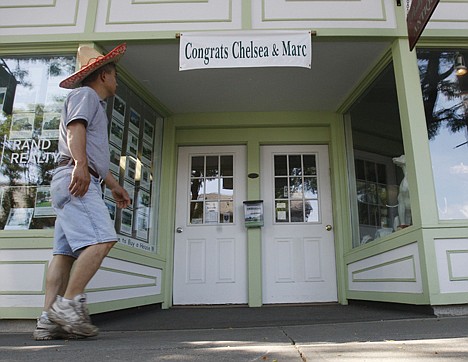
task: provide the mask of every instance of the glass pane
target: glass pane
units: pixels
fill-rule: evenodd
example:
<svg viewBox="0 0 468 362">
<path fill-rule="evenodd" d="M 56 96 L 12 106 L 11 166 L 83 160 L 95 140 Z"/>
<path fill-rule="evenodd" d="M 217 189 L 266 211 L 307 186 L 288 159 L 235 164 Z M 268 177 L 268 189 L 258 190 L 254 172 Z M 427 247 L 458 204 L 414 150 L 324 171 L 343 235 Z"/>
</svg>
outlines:
<svg viewBox="0 0 468 362">
<path fill-rule="evenodd" d="M 206 177 L 217 177 L 218 175 L 219 170 L 218 163 L 218 156 L 207 156 L 206 159 Z"/>
<path fill-rule="evenodd" d="M 193 224 L 202 224 L 203 222 L 203 202 L 191 202 L 190 205 L 190 223 Z"/>
<path fill-rule="evenodd" d="M 219 222 L 222 223 L 233 223 L 233 202 L 231 201 L 224 201 L 220 202 L 220 218 Z"/>
<path fill-rule="evenodd" d="M 298 176 L 302 175 L 302 171 L 301 156 L 299 155 L 290 155 L 289 158 L 289 175 L 292 176 Z"/>
<path fill-rule="evenodd" d="M 44 57 L 29 56 L 23 57 L 0 58 L 0 136 L 2 152 L 0 168 L 0 229 L 11 230 L 19 230 L 53 228 L 55 221 L 55 213 L 51 205 L 50 181 L 58 158 L 58 143 L 60 116 L 64 102 L 70 90 L 58 87 L 59 82 L 72 73 L 75 66 L 75 57 Z"/>
<path fill-rule="evenodd" d="M 440 220 L 468 220 L 468 74 L 456 75 L 455 68 L 463 58 L 464 62 L 468 62 L 468 50 L 464 49 L 418 49 L 417 53 L 426 119 L 434 182 L 435 186 L 438 214 Z M 411 218 L 409 209 L 404 211 L 404 215 L 399 215 L 401 226 L 410 224 Z M 409 205 L 409 196 L 405 188 L 405 204 Z M 404 186 L 403 181 L 407 182 L 406 174 L 400 184 Z"/>
<path fill-rule="evenodd" d="M 284 200 L 285 201 L 276 201 L 275 206 L 275 218 L 276 222 L 288 222 L 289 220 L 289 216 L 288 201 Z"/>
<path fill-rule="evenodd" d="M 386 205 L 388 204 L 387 197 L 387 190 L 386 185 L 385 185 L 379 184 L 381 185 L 377 185 L 378 203 L 381 205 Z"/>
<path fill-rule="evenodd" d="M 218 187 L 219 179 L 215 178 L 216 179 L 206 179 L 205 194 L 205 199 L 218 199 L 219 197 L 219 192 Z"/>
<path fill-rule="evenodd" d="M 234 193 L 233 186 L 233 178 L 223 178 L 222 177 L 221 182 L 220 199 L 228 199 L 232 200 L 233 194 Z"/>
<path fill-rule="evenodd" d="M 305 221 L 308 222 L 318 222 L 319 220 L 319 216 L 318 201 L 316 200 L 307 200 L 305 204 Z"/>
<path fill-rule="evenodd" d="M 290 179 L 290 197 L 293 198 L 302 198 L 303 196 L 303 191 L 302 178 L 298 177 L 293 177 L 291 178 Z"/>
<path fill-rule="evenodd" d="M 363 203 L 367 202 L 366 183 L 365 181 L 358 181 L 356 182 L 357 190 L 357 199 L 358 203 Z"/>
<path fill-rule="evenodd" d="M 233 176 L 233 156 L 222 156 L 220 157 L 221 163 L 221 176 Z"/>
<path fill-rule="evenodd" d="M 304 197 L 309 199 L 316 198 L 318 197 L 317 190 L 317 178 L 315 177 L 305 177 L 304 180 Z"/>
<path fill-rule="evenodd" d="M 280 178 L 275 178 L 275 198 L 287 198 L 289 197 L 287 177 L 282 177 Z"/>
<path fill-rule="evenodd" d="M 366 180 L 369 181 L 373 182 L 377 182 L 377 176 L 376 172 L 375 163 L 366 161 L 365 163 L 366 173 Z"/>
<path fill-rule="evenodd" d="M 203 177 L 204 175 L 204 157 L 202 156 L 193 156 L 192 158 L 191 173 L 191 177 Z"/>
<path fill-rule="evenodd" d="M 204 187 L 203 179 L 192 179 L 191 182 L 191 190 L 190 188 L 191 196 L 191 200 L 199 200 L 203 199 L 204 191 L 203 185 Z"/>
<path fill-rule="evenodd" d="M 290 209 L 291 217 L 291 222 L 304 222 L 304 213 L 303 208 L 304 204 L 302 200 L 300 201 L 291 201 L 291 211 Z"/>
<path fill-rule="evenodd" d="M 316 156 L 314 155 L 304 155 L 303 158 L 304 175 L 315 175 L 317 174 L 316 165 Z"/>
<path fill-rule="evenodd" d="M 278 155 L 274 156 L 274 161 L 275 173 L 274 171 L 275 176 L 286 176 L 287 174 L 287 157 L 284 155 Z"/>
<path fill-rule="evenodd" d="M 364 161 L 362 160 L 356 159 L 355 162 L 355 167 L 356 179 L 361 180 L 365 180 L 365 170 Z"/>
<path fill-rule="evenodd" d="M 380 163 L 376 165 L 377 167 L 377 182 L 382 183 L 386 183 L 387 181 L 386 171 L 386 167 L 384 164 L 380 164 Z"/>
<path fill-rule="evenodd" d="M 219 205 L 218 201 L 206 201 L 205 204 L 205 223 L 207 224 L 218 223 L 219 219 Z"/>
<path fill-rule="evenodd" d="M 358 203 L 358 204 L 359 224 L 364 225 L 369 225 L 369 217 L 368 204 L 364 203 Z"/>
</svg>

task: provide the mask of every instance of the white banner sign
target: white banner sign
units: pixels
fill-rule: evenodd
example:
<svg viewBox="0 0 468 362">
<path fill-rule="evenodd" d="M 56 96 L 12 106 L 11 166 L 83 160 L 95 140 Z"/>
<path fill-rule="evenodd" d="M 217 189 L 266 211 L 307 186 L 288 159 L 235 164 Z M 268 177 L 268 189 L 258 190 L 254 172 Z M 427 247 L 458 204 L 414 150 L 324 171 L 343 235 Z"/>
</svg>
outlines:
<svg viewBox="0 0 468 362">
<path fill-rule="evenodd" d="M 311 33 L 307 31 L 260 31 L 258 32 L 198 33 L 181 33 L 180 38 L 180 47 L 179 62 L 180 70 L 219 68 L 258 67 L 300 67 L 311 68 Z"/>
</svg>

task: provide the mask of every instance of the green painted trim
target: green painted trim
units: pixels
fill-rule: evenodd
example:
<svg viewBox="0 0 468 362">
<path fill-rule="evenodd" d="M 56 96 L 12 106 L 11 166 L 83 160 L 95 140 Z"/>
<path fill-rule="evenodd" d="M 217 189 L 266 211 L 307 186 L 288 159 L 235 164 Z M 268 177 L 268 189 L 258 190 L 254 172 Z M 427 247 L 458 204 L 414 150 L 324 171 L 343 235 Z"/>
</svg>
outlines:
<svg viewBox="0 0 468 362">
<path fill-rule="evenodd" d="M 6 28 L 10 29 L 19 28 L 44 28 L 48 27 L 48 28 L 68 26 L 76 26 L 78 17 L 79 7 L 79 0 L 75 0 L 75 9 L 73 21 L 71 23 L 67 23 L 45 24 L 18 24 L 10 26 L 4 26 L 0 25 L 0 28 Z M 26 8 L 24 9 L 46 7 L 52 8 L 56 6 L 56 1 L 58 0 L 53 0 L 53 4 L 49 5 L 32 5 L 24 6 L 26 5 L 20 6 L 0 6 L 0 8 Z"/>
<path fill-rule="evenodd" d="M 417 305 L 427 305 L 431 303 L 428 297 L 425 293 L 420 294 L 418 293 L 406 293 L 384 292 L 370 292 L 348 291 L 348 299 L 362 300 L 384 302 L 389 302 L 406 304 Z"/>
<path fill-rule="evenodd" d="M 387 21 L 387 14 L 385 6 L 384 0 L 380 0 L 381 5 L 382 9 L 382 17 L 367 18 L 361 17 L 363 18 L 336 18 L 328 17 L 330 18 L 324 17 L 314 17 L 292 18 L 282 18 L 268 19 L 265 14 L 266 10 L 266 3 L 265 5 L 266 0 L 262 0 L 262 22 L 266 23 L 269 22 L 282 22 L 286 21 L 291 22 L 317 21 L 335 21 L 339 22 L 344 21 L 348 22 L 359 21 Z M 358 1 L 360 0 L 353 0 Z"/>
<path fill-rule="evenodd" d="M 452 281 L 467 281 L 468 279 L 468 274 L 467 272 L 467 276 L 461 277 L 455 277 L 453 274 L 453 269 L 451 257 L 452 255 L 461 254 L 468 254 L 468 250 L 447 250 L 446 253 L 447 260 L 449 273 L 449 280 Z"/>
<path fill-rule="evenodd" d="M 347 304 L 346 291 L 348 278 L 344 260 L 345 251 L 349 249 L 352 242 L 349 237 L 352 233 L 352 229 L 349 202 L 349 191 L 347 181 L 347 167 L 344 122 L 342 115 L 336 114 L 331 123 L 330 132 L 330 139 L 332 140 L 329 145 L 330 170 L 332 198 L 333 202 L 333 217 L 335 245 L 335 257 L 337 280 L 338 301 L 342 304 Z"/>
<path fill-rule="evenodd" d="M 57 2 L 57 0 L 52 0 L 52 4 L 47 5 L 45 4 L 24 5 L 2 5 L 1 4 L 0 9 L 9 8 L 35 8 L 39 7 L 39 8 L 43 7 L 47 8 L 48 7 L 55 7 Z"/>
<path fill-rule="evenodd" d="M 164 309 L 172 307 L 173 273 L 174 266 L 173 259 L 174 252 L 175 208 L 177 157 L 177 148 L 175 140 L 176 134 L 176 129 L 173 121 L 169 119 L 165 121 L 163 133 L 162 170 L 166 170 L 161 175 L 161 182 L 160 187 L 161 191 L 160 198 L 160 210 L 166 210 L 159 213 L 159 225 L 161 225 L 158 231 L 158 236 L 161 255 L 166 259 L 166 267 L 164 271 L 162 282 L 162 294 L 164 295 L 163 306 Z"/>
<path fill-rule="evenodd" d="M 20 291 L 6 290 L 2 290 L 0 291 L 0 295 L 43 295 L 45 292 L 45 287 L 46 281 L 45 272 L 44 275 L 42 285 L 42 289 L 37 291 Z M 34 264 L 43 265 L 45 270 L 49 269 L 48 268 L 49 262 L 48 260 L 44 261 L 45 260 L 35 261 L 31 261 L 27 260 L 29 261 L 0 261 L 0 266 L 1 264 L 8 265 L 14 264 L 21 265 L 29 265 Z"/>
<path fill-rule="evenodd" d="M 406 230 L 411 228 L 407 228 L 394 233 L 386 237 L 367 244 L 361 245 L 352 249 L 345 254 L 344 259 L 346 265 L 377 255 L 382 254 L 387 252 L 410 244 L 422 242 L 423 238 L 421 229 L 412 228 L 411 230 Z"/>
<path fill-rule="evenodd" d="M 86 34 L 90 34 L 94 33 L 95 26 L 97 19 L 98 1 L 89 1 L 87 10 L 86 15 L 85 25 L 84 32 Z"/>
<path fill-rule="evenodd" d="M 242 30 L 252 30 L 252 17 L 253 17 L 251 9 L 251 1 L 249 0 L 242 0 L 242 26 Z"/>
<path fill-rule="evenodd" d="M 352 281 L 357 283 L 364 282 L 417 282 L 416 275 L 416 267 L 415 263 L 414 256 L 411 255 L 406 257 L 390 260 L 386 262 L 374 265 L 373 266 L 357 270 L 352 272 Z M 414 277 L 410 278 L 381 278 L 367 279 L 363 279 L 355 278 L 357 274 L 373 270 L 379 269 L 386 266 L 399 263 L 408 260 L 412 260 L 413 272 Z"/>
<path fill-rule="evenodd" d="M 23 44 L 2 44 L 2 38 L 0 38 L 0 53 L 2 56 L 29 55 L 60 55 L 65 54 L 75 56 L 78 45 L 79 44 L 74 42 L 58 43 L 50 43 L 50 38 L 47 42 Z"/>
<path fill-rule="evenodd" d="M 95 314 L 107 312 L 132 308 L 146 305 L 159 304 L 163 302 L 160 296 L 153 296 L 149 297 L 145 296 L 146 297 L 140 297 L 118 300 L 110 302 L 104 302 L 88 304 L 88 308 L 91 314 Z M 12 308 L 0 307 L 0 320 L 4 319 L 34 320 L 41 314 L 43 307 L 18 307 Z"/>
<path fill-rule="evenodd" d="M 249 307 L 261 307 L 263 303 L 263 298 L 262 287 L 263 281 L 262 274 L 262 247 L 261 228 L 249 228 L 247 231 L 247 237 L 248 281 L 248 303 Z"/>
<path fill-rule="evenodd" d="M 395 74 L 404 148 L 407 162 L 408 180 L 410 190 L 413 225 L 424 225 L 428 223 L 437 223 L 438 219 L 437 207 L 428 139 L 421 87 L 420 83 L 419 70 L 417 64 L 416 52 L 410 52 L 406 39 L 397 39 L 393 44 L 392 51 L 394 62 Z"/>
</svg>

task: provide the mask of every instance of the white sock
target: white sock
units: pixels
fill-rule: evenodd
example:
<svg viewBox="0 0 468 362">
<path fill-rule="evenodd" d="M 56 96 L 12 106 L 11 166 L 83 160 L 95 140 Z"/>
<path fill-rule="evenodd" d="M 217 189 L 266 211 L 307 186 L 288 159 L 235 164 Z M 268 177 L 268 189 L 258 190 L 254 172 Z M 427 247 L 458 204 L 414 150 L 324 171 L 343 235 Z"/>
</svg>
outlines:
<svg viewBox="0 0 468 362">
<path fill-rule="evenodd" d="M 63 302 L 67 302 L 67 303 L 72 301 L 73 300 L 69 299 L 63 297 L 62 300 Z"/>
<path fill-rule="evenodd" d="M 47 311 L 42 311 L 40 318 L 42 318 L 48 320 L 49 318 L 48 319 L 48 315 Z"/>
</svg>

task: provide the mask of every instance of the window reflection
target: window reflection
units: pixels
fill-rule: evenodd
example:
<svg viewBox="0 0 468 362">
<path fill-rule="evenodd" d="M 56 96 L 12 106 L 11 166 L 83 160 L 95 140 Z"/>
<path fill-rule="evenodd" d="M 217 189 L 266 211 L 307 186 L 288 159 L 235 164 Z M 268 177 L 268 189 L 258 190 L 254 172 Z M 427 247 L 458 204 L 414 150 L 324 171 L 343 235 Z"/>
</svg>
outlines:
<svg viewBox="0 0 468 362">
<path fill-rule="evenodd" d="M 455 72 L 456 57 L 461 56 L 468 61 L 468 51 L 464 50 L 418 49 L 417 54 L 424 105 L 436 194 L 439 219 L 443 220 L 458 219 L 468 219 L 468 99 L 468 74 L 457 76 Z"/>
<path fill-rule="evenodd" d="M 50 228 L 54 225 L 55 215 L 51 206 L 50 187 L 51 174 L 58 156 L 58 132 L 61 110 L 65 99 L 69 91 L 58 87 L 58 83 L 74 71 L 75 57 L 69 57 L 36 57 L 0 58 L 0 137 L 2 145 L 0 172 L 0 228 L 12 230 Z"/>
<path fill-rule="evenodd" d="M 381 238 L 406 227 L 412 223 L 407 180 L 404 171 L 405 167 L 404 152 L 394 74 L 393 65 L 389 64 L 361 98 L 352 106 L 348 115 L 351 123 L 351 136 L 354 153 L 354 160 L 350 160 L 350 167 L 354 166 L 355 186 L 355 200 L 352 205 L 355 225 L 353 245 L 357 246 Z"/>
<path fill-rule="evenodd" d="M 304 154 L 295 155 L 274 155 L 275 177 L 274 183 L 275 187 L 275 212 L 276 216 L 275 220 L 277 223 L 298 222 L 319 222 L 318 193 L 316 167 L 316 155 Z"/>
<path fill-rule="evenodd" d="M 190 224 L 207 224 L 230 223 L 234 223 L 234 208 L 233 204 L 234 190 L 233 165 L 233 155 L 211 156 L 191 156 L 191 169 L 190 192 L 191 196 L 190 209 Z"/>
</svg>

